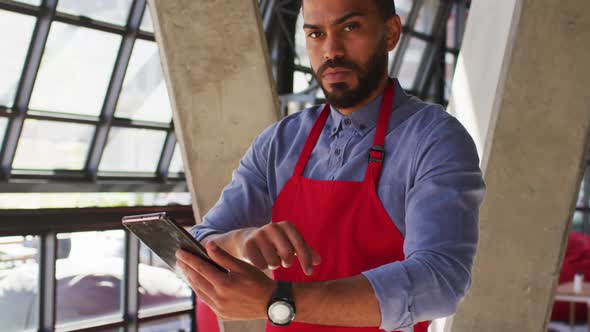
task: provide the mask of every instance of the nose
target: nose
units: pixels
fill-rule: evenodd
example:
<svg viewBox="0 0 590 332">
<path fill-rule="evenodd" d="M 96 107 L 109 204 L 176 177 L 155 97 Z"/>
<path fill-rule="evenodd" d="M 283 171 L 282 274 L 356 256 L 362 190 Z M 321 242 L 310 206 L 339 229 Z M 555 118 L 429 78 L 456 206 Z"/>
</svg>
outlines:
<svg viewBox="0 0 590 332">
<path fill-rule="evenodd" d="M 336 35 L 331 34 L 326 36 L 323 47 L 324 60 L 333 60 L 339 57 L 344 57 L 344 44 L 340 38 Z"/>
</svg>

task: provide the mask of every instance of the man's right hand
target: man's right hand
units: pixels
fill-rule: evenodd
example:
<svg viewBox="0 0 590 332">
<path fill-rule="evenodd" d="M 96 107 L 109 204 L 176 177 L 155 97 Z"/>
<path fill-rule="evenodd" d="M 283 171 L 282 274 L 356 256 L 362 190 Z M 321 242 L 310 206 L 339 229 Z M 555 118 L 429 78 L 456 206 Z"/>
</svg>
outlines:
<svg viewBox="0 0 590 332">
<path fill-rule="evenodd" d="M 249 229 L 246 234 L 241 249 L 243 257 L 262 270 L 267 268 L 272 270 L 276 269 L 280 266 L 287 268 L 293 264 L 294 256 L 297 256 L 303 271 L 308 275 L 313 274 L 313 267 L 320 264 L 321 260 L 320 256 L 306 243 L 301 235 L 294 225 L 285 221 L 284 222 L 272 223 L 259 228 Z"/>
<path fill-rule="evenodd" d="M 211 236 L 204 240 L 205 244 L 208 240 L 213 240 L 231 253 L 236 254 L 262 270 L 270 269 L 273 270 L 281 266 L 288 268 L 293 264 L 294 258 L 296 255 L 300 263 L 302 270 L 308 275 L 313 274 L 313 267 L 319 265 L 321 261 L 320 256 L 306 243 L 301 235 L 294 225 L 285 221 L 270 224 L 257 228 L 248 228 L 236 230 L 226 234 Z"/>
</svg>

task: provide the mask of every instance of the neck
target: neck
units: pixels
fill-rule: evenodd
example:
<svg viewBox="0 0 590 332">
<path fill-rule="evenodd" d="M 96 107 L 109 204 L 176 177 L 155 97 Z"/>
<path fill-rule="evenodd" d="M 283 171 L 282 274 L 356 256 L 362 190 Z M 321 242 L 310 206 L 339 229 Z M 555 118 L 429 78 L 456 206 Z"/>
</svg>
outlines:
<svg viewBox="0 0 590 332">
<path fill-rule="evenodd" d="M 339 113 L 346 116 L 351 114 L 361 109 L 366 105 L 379 96 L 383 94 L 385 89 L 387 86 L 389 79 L 388 75 L 384 75 L 376 89 L 362 101 L 353 107 L 337 109 Z"/>
</svg>

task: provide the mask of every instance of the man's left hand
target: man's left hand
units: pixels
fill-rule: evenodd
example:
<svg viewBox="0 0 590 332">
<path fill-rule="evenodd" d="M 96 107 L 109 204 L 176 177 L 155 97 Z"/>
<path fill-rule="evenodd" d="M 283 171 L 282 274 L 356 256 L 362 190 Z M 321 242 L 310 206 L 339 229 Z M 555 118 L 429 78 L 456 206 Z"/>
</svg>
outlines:
<svg viewBox="0 0 590 332">
<path fill-rule="evenodd" d="M 231 272 L 225 273 L 220 271 L 202 259 L 183 250 L 179 250 L 176 254 L 178 267 L 182 269 L 188 280 L 191 287 L 201 301 L 205 303 L 223 320 L 249 320 L 266 319 L 267 305 L 276 287 L 276 283 L 263 272 L 255 267 L 232 256 L 212 241 L 206 245 L 207 251 L 212 260 Z"/>
</svg>

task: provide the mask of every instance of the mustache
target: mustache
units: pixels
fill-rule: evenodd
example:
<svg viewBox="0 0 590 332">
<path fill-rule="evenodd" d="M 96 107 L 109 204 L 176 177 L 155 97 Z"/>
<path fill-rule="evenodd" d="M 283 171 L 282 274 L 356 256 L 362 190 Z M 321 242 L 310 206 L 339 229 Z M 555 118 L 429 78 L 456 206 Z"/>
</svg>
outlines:
<svg viewBox="0 0 590 332">
<path fill-rule="evenodd" d="M 351 61 L 345 59 L 341 57 L 335 57 L 337 58 L 327 60 L 327 61 L 318 68 L 317 75 L 319 77 L 321 77 L 326 70 L 330 68 L 343 68 L 358 72 L 359 68 L 359 66 Z"/>
</svg>

